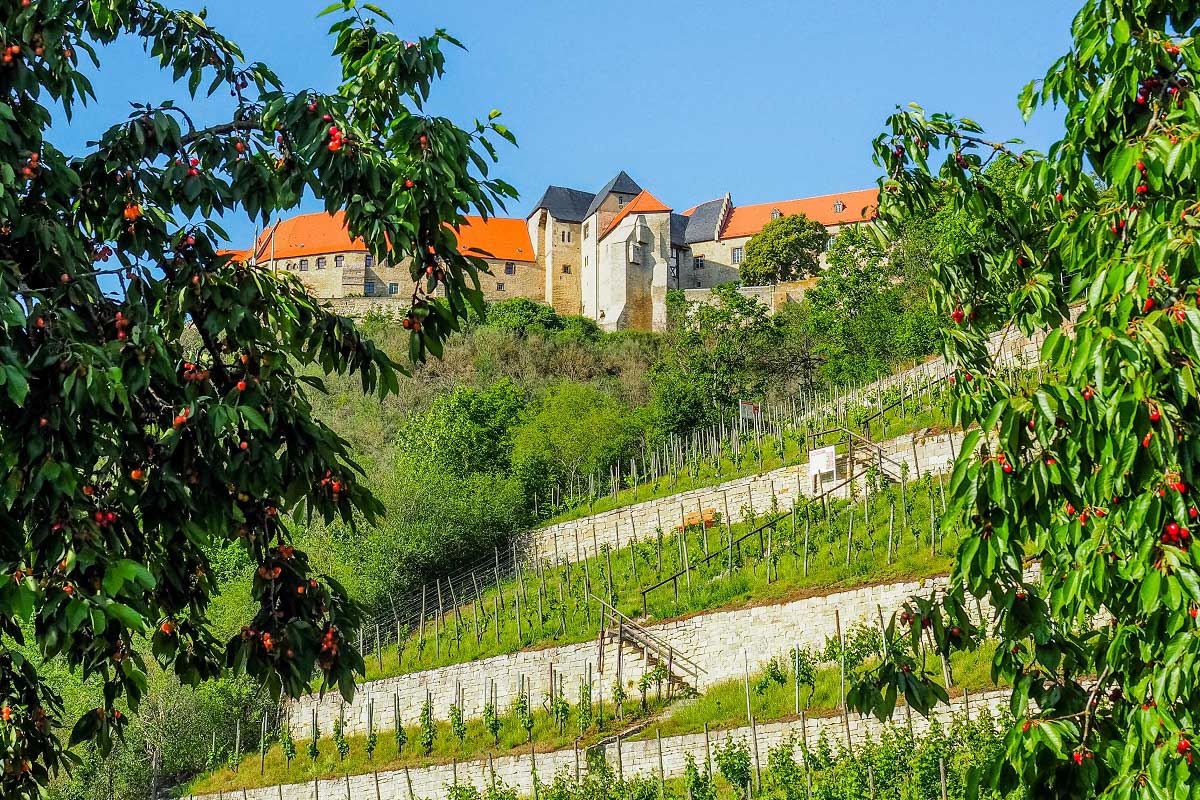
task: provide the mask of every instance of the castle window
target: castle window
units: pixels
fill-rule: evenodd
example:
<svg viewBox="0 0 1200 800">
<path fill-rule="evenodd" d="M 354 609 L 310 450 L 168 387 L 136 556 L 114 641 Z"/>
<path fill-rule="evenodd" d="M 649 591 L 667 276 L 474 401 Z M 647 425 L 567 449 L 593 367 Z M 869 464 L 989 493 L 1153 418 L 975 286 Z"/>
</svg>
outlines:
<svg viewBox="0 0 1200 800">
<path fill-rule="evenodd" d="M 827 236 L 824 249 L 827 251 L 831 249 L 835 240 L 836 236 L 831 234 Z"/>
<path fill-rule="evenodd" d="M 504 267 L 504 271 L 506 275 L 515 275 L 516 270 L 516 266 L 514 262 L 506 262 Z"/>
<path fill-rule="evenodd" d="M 323 256 L 316 259 L 316 269 L 321 270 L 326 269 L 327 258 Z"/>
<path fill-rule="evenodd" d="M 738 265 L 742 263 L 744 259 L 744 247 L 734 247 L 731 252 L 731 261 L 733 265 Z"/>
<path fill-rule="evenodd" d="M 308 259 L 299 259 L 299 271 L 308 271 L 309 267 Z"/>
<path fill-rule="evenodd" d="M 589 238 L 590 228 L 590 223 L 585 223 L 582 230 L 584 239 Z"/>
<path fill-rule="evenodd" d="M 693 264 L 694 269 L 703 269 L 705 266 L 705 256 L 701 254 L 694 255 Z"/>
<path fill-rule="evenodd" d="M 496 292 L 505 292 L 505 283 L 499 281 L 496 285 Z"/>
<path fill-rule="evenodd" d="M 845 205 L 839 200 L 834 203 L 833 209 L 835 213 L 840 214 L 845 210 Z"/>
<path fill-rule="evenodd" d="M 286 270 L 291 271 L 295 269 L 295 265 L 294 262 L 288 262 L 286 265 Z"/>
<path fill-rule="evenodd" d="M 583 262 L 583 264 L 586 268 L 588 265 L 588 256 L 584 255 Z"/>
<path fill-rule="evenodd" d="M 365 281 L 364 284 L 364 294 L 369 296 L 375 294 L 375 283 L 372 281 Z"/>
<path fill-rule="evenodd" d="M 374 265 L 374 259 L 372 254 L 366 254 L 364 264 L 366 269 L 371 269 Z"/>
<path fill-rule="evenodd" d="M 344 267 L 345 263 L 345 255 L 336 255 L 335 258 L 335 266 L 339 268 Z"/>
<path fill-rule="evenodd" d="M 568 264 L 563 264 L 561 270 L 562 274 L 571 274 L 571 266 Z"/>
<path fill-rule="evenodd" d="M 617 196 L 618 210 L 622 209 L 626 204 L 626 200 L 623 196 L 619 195 Z"/>
<path fill-rule="evenodd" d="M 572 243 L 572 233 L 568 230 L 563 230 L 560 235 L 562 243 Z"/>
<path fill-rule="evenodd" d="M 399 284 L 394 282 L 388 284 L 388 295 L 394 295 L 398 294 L 399 290 Z"/>
<path fill-rule="evenodd" d="M 781 211 L 776 208 L 772 210 L 771 217 L 773 221 L 779 219 L 783 216 Z"/>
</svg>

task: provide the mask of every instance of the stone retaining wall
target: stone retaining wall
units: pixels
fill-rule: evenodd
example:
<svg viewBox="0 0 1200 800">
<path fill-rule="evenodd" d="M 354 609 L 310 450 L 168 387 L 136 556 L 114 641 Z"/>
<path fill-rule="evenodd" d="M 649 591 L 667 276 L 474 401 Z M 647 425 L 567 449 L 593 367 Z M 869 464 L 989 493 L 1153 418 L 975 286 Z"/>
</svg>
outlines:
<svg viewBox="0 0 1200 800">
<path fill-rule="evenodd" d="M 493 777 L 525 796 L 532 796 L 534 770 L 543 784 L 560 774 L 575 776 L 587 769 L 585 756 L 580 750 L 561 750 L 556 752 L 506 756 L 494 759 L 392 771 L 195 797 L 191 800 L 411 800 L 444 796 L 449 785 L 470 783 L 483 790 Z M 802 759 L 801 744 L 805 741 L 813 743 L 823 734 L 836 747 L 848 742 L 853 747 L 882 734 L 887 726 L 872 718 L 837 716 L 758 724 L 756 748 L 750 726 L 712 733 L 708 742 L 704 734 L 691 734 L 661 739 L 647 739 L 611 743 L 602 748 L 603 756 L 619 775 L 626 777 L 658 775 L 660 761 L 665 778 L 682 775 L 689 754 L 699 763 L 704 763 L 707 747 L 715 748 L 728 738 L 746 740 L 757 753 L 765 771 L 768 751 L 791 738 L 797 759 Z M 894 725 L 910 725 L 917 736 L 926 731 L 934 720 L 946 725 L 956 713 L 976 717 L 985 711 L 996 716 L 1008 706 L 1008 692 L 1002 690 L 969 697 L 956 698 L 952 706 L 938 707 L 929 718 L 906 714 L 907 708 L 898 708 Z"/>
<path fill-rule="evenodd" d="M 653 538 L 660 526 L 665 533 L 678 527 L 684 514 L 711 509 L 737 523 L 752 513 L 760 514 L 776 505 L 781 509 L 789 509 L 799 496 L 812 496 L 824 490 L 822 485 L 810 479 L 807 463 L 780 468 L 758 475 L 731 480 L 716 486 L 701 488 L 540 528 L 532 533 L 532 554 L 547 559 L 592 557 L 604 543 L 614 547 L 627 546 L 634 539 Z M 953 434 L 926 435 L 919 432 L 902 436 L 881 444 L 885 455 L 897 464 L 907 463 L 911 477 L 932 473 L 943 473 L 950 469 L 961 435 Z M 839 460 L 839 475 L 845 475 L 848 460 L 843 455 Z"/>
<path fill-rule="evenodd" d="M 292 704 L 290 712 L 294 731 L 308 730 L 315 707 L 321 731 L 330 731 L 339 715 L 343 715 L 346 734 L 366 732 L 367 704 L 374 697 L 376 726 L 382 730 L 394 728 L 394 695 L 398 695 L 402 721 L 410 725 L 417 721 L 428 691 L 436 718 L 445 719 L 459 685 L 464 695 L 463 714 L 468 718 L 482 716 L 485 695 L 494 680 L 497 709 L 507 709 L 516 697 L 522 677 L 535 707 L 547 699 L 551 670 L 562 679 L 569 698 L 576 703 L 581 679 L 592 670 L 594 698 L 609 697 L 616 678 L 617 646 L 611 642 L 605 645 L 603 674 L 600 670 L 598 641 L 521 652 L 374 681 L 361 686 L 353 704 L 343 704 L 340 697 L 308 695 Z M 836 633 L 835 610 L 844 632 L 857 622 L 877 627 L 881 608 L 886 617 L 911 595 L 943 590 L 948 578 L 942 576 L 919 581 L 870 586 L 778 604 L 704 613 L 646 626 L 650 632 L 696 666 L 699 675 L 694 685 L 700 692 L 719 682 L 741 678 L 747 666 L 752 673 L 762 669 L 772 657 L 783 656 L 793 647 L 817 648 Z M 632 699 L 646 664 L 626 646 L 622 660 L 622 678 Z"/>
</svg>

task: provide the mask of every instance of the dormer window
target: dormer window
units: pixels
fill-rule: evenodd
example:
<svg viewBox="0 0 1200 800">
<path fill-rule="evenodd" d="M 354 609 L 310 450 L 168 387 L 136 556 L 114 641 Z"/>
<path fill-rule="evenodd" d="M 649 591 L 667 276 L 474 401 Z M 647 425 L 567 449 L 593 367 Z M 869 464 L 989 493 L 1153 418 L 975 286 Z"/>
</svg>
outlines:
<svg viewBox="0 0 1200 800">
<path fill-rule="evenodd" d="M 836 214 L 840 214 L 844 212 L 845 206 L 843 202 L 839 200 L 834 203 L 833 209 Z"/>
<path fill-rule="evenodd" d="M 777 208 L 772 209 L 771 216 L 772 221 L 780 219 L 783 216 L 781 211 Z"/>
</svg>

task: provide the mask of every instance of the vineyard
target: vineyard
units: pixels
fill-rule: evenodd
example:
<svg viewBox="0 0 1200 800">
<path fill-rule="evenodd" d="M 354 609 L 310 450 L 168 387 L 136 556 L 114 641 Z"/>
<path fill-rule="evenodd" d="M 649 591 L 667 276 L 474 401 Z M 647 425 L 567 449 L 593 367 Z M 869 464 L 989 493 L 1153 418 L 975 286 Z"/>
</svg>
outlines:
<svg viewBox="0 0 1200 800">
<path fill-rule="evenodd" d="M 834 445 L 842 474 L 813 497 L 771 495 L 769 504 L 684 509 L 647 529 L 598 544 L 594 537 L 585 551 L 554 539 L 553 556 L 536 531 L 451 576 L 433 579 L 416 596 L 394 600 L 358 633 L 369 682 L 526 651 L 595 641 L 616 619 L 662 622 L 698 613 L 775 604 L 860 586 L 896 583 L 944 574 L 958 542 L 937 524 L 946 507 L 944 479 L 927 471 L 914 477 L 907 461 L 892 460 L 877 442 L 909 431 L 941 427 L 944 378 L 935 365 L 864 389 L 801 401 L 789 414 L 771 408 L 751 430 L 739 423 L 703 432 L 589 486 L 586 491 L 551 495 L 541 509 L 561 522 L 591 510 L 597 514 L 790 463 L 803 463 L 812 448 Z M 398 698 L 381 692 L 367 700 L 365 729 L 346 734 L 345 709 L 323 730 L 314 706 L 310 717 L 285 710 L 248 723 L 232 744 L 213 741 L 209 774 L 197 780 L 191 791 L 203 793 L 496 757 L 509 753 L 590 749 L 619 735 L 632 742 L 650 735 L 676 736 L 758 722 L 843 713 L 846 674 L 875 663 L 883 644 L 878 627 L 857 625 L 820 648 L 792 648 L 790 657 L 708 686 L 699 697 L 660 662 L 633 680 L 594 677 L 591 671 L 569 680 L 551 671 L 552 689 L 535 693 L 523 685 L 513 700 L 500 707 L 494 680 L 479 713 L 466 713 L 462 687 L 455 688 L 453 702 L 435 704 L 429 692 L 419 714 L 404 715 Z M 988 663 L 958 656 L 943 665 L 944 684 L 961 693 L 992 689 Z M 1027 344 L 1001 361 L 1017 379 L 1026 375 Z M 388 717 L 402 724 L 378 725 L 382 705 L 393 701 Z"/>
</svg>

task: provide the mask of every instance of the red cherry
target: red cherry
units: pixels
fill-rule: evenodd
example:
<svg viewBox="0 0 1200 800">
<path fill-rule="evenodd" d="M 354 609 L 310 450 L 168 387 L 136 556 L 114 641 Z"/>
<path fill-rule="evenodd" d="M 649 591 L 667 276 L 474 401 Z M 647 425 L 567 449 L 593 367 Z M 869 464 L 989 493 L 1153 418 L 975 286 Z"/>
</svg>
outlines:
<svg viewBox="0 0 1200 800">
<path fill-rule="evenodd" d="M 1013 470 L 1011 463 L 1005 462 L 1002 467 L 1002 471 L 1006 474 L 1011 474 Z"/>
<path fill-rule="evenodd" d="M 1055 199 L 1058 203 L 1063 201 L 1063 194 L 1060 192 L 1055 195 Z"/>
<path fill-rule="evenodd" d="M 1149 414 L 1151 421 L 1157 423 L 1160 419 L 1160 410 L 1156 407 L 1151 407 Z"/>
<path fill-rule="evenodd" d="M 1176 522 L 1172 521 L 1167 524 L 1165 529 L 1167 534 L 1172 537 L 1178 537 L 1180 530 L 1180 526 Z"/>
<path fill-rule="evenodd" d="M 959 308 L 955 308 L 951 315 L 951 317 L 956 324 L 961 324 L 965 316 L 963 311 L 960 306 Z"/>
<path fill-rule="evenodd" d="M 1144 304 L 1143 309 L 1143 313 L 1148 313 L 1154 308 L 1155 302 L 1153 298 L 1147 298 Z"/>
<path fill-rule="evenodd" d="M 326 115 L 323 115 L 323 121 L 327 122 L 331 122 L 333 119 L 332 115 L 328 114 L 324 114 Z"/>
<path fill-rule="evenodd" d="M 248 442 L 244 440 L 240 442 L 239 447 L 242 451 L 248 450 L 249 445 Z"/>
<path fill-rule="evenodd" d="M 247 383 L 243 380 L 239 380 L 236 385 L 238 391 L 245 391 L 247 387 Z"/>
<path fill-rule="evenodd" d="M 1086 387 L 1083 392 L 1082 396 L 1085 401 L 1090 401 L 1094 395 L 1094 393 L 1091 387 Z"/>
</svg>

